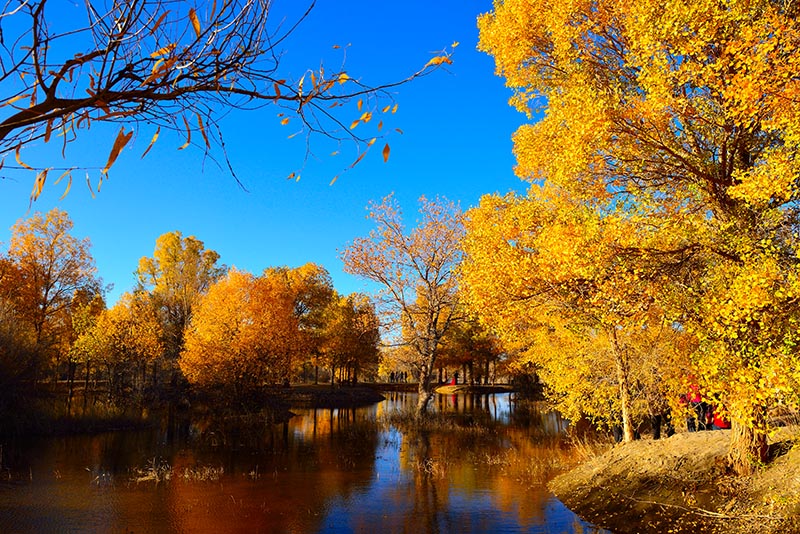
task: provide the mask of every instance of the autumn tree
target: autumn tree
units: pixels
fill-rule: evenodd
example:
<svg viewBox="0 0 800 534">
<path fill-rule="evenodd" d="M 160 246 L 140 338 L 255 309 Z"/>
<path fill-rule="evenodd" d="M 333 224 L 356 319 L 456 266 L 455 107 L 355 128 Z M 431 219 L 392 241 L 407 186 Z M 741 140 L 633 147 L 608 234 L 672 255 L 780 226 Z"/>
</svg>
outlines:
<svg viewBox="0 0 800 534">
<path fill-rule="evenodd" d="M 98 317 L 106 310 L 106 304 L 102 294 L 82 289 L 74 293 L 69 311 L 70 319 L 69 340 L 70 347 L 66 354 L 68 390 L 66 412 L 71 415 L 75 380 L 79 364 L 84 364 L 84 412 L 88 401 L 89 382 L 91 371 L 92 355 L 82 350 L 77 350 L 79 339 L 95 327 Z"/>
<path fill-rule="evenodd" d="M 569 196 L 546 187 L 533 186 L 527 198 L 486 196 L 479 207 L 468 211 L 467 235 L 464 241 L 465 259 L 462 266 L 462 288 L 471 307 L 482 320 L 509 343 L 525 342 L 528 346 L 521 353 L 541 370 L 541 376 L 558 398 L 562 409 L 566 406 L 564 399 L 584 399 L 583 406 L 569 406 L 569 416 L 584 414 L 621 424 L 625 441 L 633 440 L 636 428 L 634 406 L 641 356 L 630 340 L 644 328 L 659 328 L 666 318 L 655 310 L 653 293 L 659 289 L 660 277 L 642 270 L 640 257 L 622 254 L 632 238 L 637 245 L 643 245 L 646 235 L 631 231 L 634 214 L 602 210 L 596 205 L 582 205 Z"/>
<path fill-rule="evenodd" d="M 733 429 L 729 459 L 738 473 L 748 473 L 757 462 L 766 460 L 767 409 L 776 403 L 797 405 L 797 268 L 797 218 L 800 82 L 797 76 L 798 21 L 795 4 L 767 1 L 699 2 L 667 4 L 646 0 L 623 3 L 607 0 L 535 6 L 520 0 L 504 0 L 479 19 L 480 48 L 494 56 L 498 72 L 515 92 L 510 103 L 531 116 L 541 113 L 540 121 L 520 128 L 514 137 L 518 176 L 554 184 L 581 202 L 595 202 L 640 215 L 631 232 L 656 233 L 663 241 L 649 239 L 647 246 L 630 246 L 625 254 L 638 254 L 646 271 L 655 272 L 664 267 L 672 288 L 665 292 L 671 317 L 699 339 L 693 357 L 706 393 L 717 395 L 731 414 Z"/>
<path fill-rule="evenodd" d="M 181 354 L 180 367 L 190 383 L 207 388 L 231 388 L 237 400 L 243 400 L 265 385 L 273 384 L 286 377 L 292 361 L 301 350 L 299 320 L 295 313 L 295 300 L 280 276 L 255 277 L 251 274 L 231 269 L 227 275 L 212 285 L 200 300 L 187 331 L 185 348 Z"/>
<path fill-rule="evenodd" d="M 400 208 L 396 200 L 390 195 L 378 203 L 369 204 L 369 218 L 376 224 L 369 236 L 356 239 L 342 253 L 346 272 L 361 276 L 379 284 L 383 288 L 377 299 L 379 312 L 384 313 L 391 323 L 390 332 L 398 338 L 393 343 L 405 345 L 414 356 L 411 364 L 419 378 L 419 397 L 415 413 L 418 418 L 424 415 L 434 391 L 433 380 L 436 362 L 441 350 L 443 337 L 460 316 L 455 270 L 460 258 L 459 242 L 463 234 L 462 213 L 455 204 L 444 199 L 429 200 L 420 198 L 420 218 L 416 227 L 408 232 L 404 226 Z"/>
<path fill-rule="evenodd" d="M 324 331 L 320 360 L 331 369 L 331 383 L 335 383 L 336 369 L 343 370 L 352 383 L 357 383 L 360 370 L 371 367 L 377 367 L 380 341 L 379 321 L 372 304 L 366 296 L 355 293 L 348 296 L 336 295 L 325 311 Z"/>
<path fill-rule="evenodd" d="M 444 368 L 462 369 L 463 382 L 472 384 L 479 383 L 488 384 L 491 376 L 490 364 L 496 364 L 502 352 L 498 339 L 487 329 L 483 326 L 475 316 L 469 316 L 457 323 L 444 336 L 442 352 L 438 363 L 440 382 L 443 378 L 441 373 Z"/>
<path fill-rule="evenodd" d="M 136 393 L 141 400 L 147 384 L 148 364 L 154 373 L 156 361 L 164 352 L 162 326 L 157 311 L 149 302 L 150 296 L 142 292 L 124 293 L 115 305 L 108 309 L 103 309 L 94 320 L 92 326 L 82 332 L 73 345 L 73 354 L 86 360 L 87 367 L 92 363 L 105 369 L 108 385 L 108 400 L 127 402 L 131 399 L 125 393 Z"/>
<path fill-rule="evenodd" d="M 57 373 L 58 363 L 69 347 L 71 322 L 69 313 L 72 300 L 76 292 L 85 291 L 92 294 L 99 293 L 99 284 L 88 238 L 79 239 L 71 235 L 73 224 L 65 211 L 55 208 L 46 214 L 37 213 L 28 219 L 18 221 L 13 227 L 8 252 L 8 259 L 15 267 L 18 286 L 15 290 L 15 315 L 20 324 L 32 329 L 32 343 L 37 356 L 37 365 L 42 366 L 52 363 Z"/>
<path fill-rule="evenodd" d="M 296 349 L 295 353 L 301 357 L 296 361 L 288 362 L 284 379 L 291 381 L 297 369 L 311 363 L 314 358 L 320 354 L 325 328 L 325 311 L 332 303 L 335 297 L 335 293 L 330 275 L 324 267 L 313 263 L 308 263 L 297 268 L 277 267 L 265 269 L 262 277 L 274 279 L 277 288 L 281 284 L 291 297 L 293 304 L 293 314 L 297 321 L 299 335 L 295 341 Z"/>
<path fill-rule="evenodd" d="M 226 267 L 218 265 L 219 254 L 212 250 L 205 249 L 204 243 L 193 236 L 183 237 L 181 232 L 173 231 L 162 235 L 157 239 L 153 257 L 144 257 L 140 259 L 136 274 L 138 282 L 138 291 L 148 292 L 152 297 L 151 301 L 158 311 L 164 336 L 164 355 L 166 364 L 171 367 L 177 360 L 183 348 L 185 330 L 190 321 L 195 305 L 208 288 L 224 274 Z M 173 374 L 173 382 L 178 378 Z"/>
<path fill-rule="evenodd" d="M 3 6 L 3 40 L 0 50 L 0 72 L 5 110 L 0 118 L 0 156 L 16 155 L 17 168 L 38 171 L 32 197 L 39 195 L 52 168 L 25 161 L 21 150 L 32 142 L 58 140 L 62 150 L 96 123 L 113 123 L 121 125 L 114 141 L 109 140 L 109 157 L 94 164 L 100 171 L 98 178 L 101 183 L 117 157 L 136 132 L 151 140 L 146 154 L 163 129 L 181 132 L 186 140 L 181 149 L 193 144 L 208 152 L 215 145 L 225 150 L 218 120 L 231 108 L 247 109 L 274 104 L 279 110 L 277 122 L 296 125 L 293 133 L 319 134 L 341 141 L 353 141 L 360 151 L 367 149 L 381 132 L 356 130 L 351 125 L 368 123 L 371 118 L 392 109 L 391 88 L 425 74 L 450 61 L 448 54 L 439 55 L 406 78 L 372 86 L 345 71 L 342 64 L 329 69 L 320 64 L 292 78 L 282 62 L 287 44 L 298 26 L 309 16 L 316 3 L 312 0 L 293 17 L 280 11 L 270 0 L 224 0 L 208 2 L 153 0 L 88 0 L 77 5 L 43 0 L 11 0 Z M 68 176 L 68 191 L 75 166 L 57 168 L 61 178 Z M 351 101 L 358 106 L 343 107 Z"/>
<path fill-rule="evenodd" d="M 19 291 L 21 287 L 20 272 L 16 265 L 7 257 L 0 255 L 0 416 L 5 420 L 20 413 L 24 409 L 22 401 L 31 388 L 31 383 L 36 379 L 38 364 L 35 348 L 33 327 L 19 320 L 17 310 Z"/>
</svg>

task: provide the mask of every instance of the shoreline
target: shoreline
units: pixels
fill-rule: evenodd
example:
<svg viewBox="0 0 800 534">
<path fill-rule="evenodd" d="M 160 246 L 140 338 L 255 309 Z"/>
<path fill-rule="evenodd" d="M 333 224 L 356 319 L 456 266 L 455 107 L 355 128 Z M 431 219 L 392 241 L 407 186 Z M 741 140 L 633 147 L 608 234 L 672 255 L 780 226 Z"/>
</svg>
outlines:
<svg viewBox="0 0 800 534">
<path fill-rule="evenodd" d="M 771 461 L 752 476 L 740 478 L 728 473 L 725 464 L 730 430 L 719 430 L 689 433 L 681 432 L 661 440 L 646 439 L 614 446 L 606 452 L 553 479 L 547 486 L 566 506 L 585 519 L 616 534 L 650 532 L 716 532 L 730 534 L 800 533 L 800 450 L 792 447 L 800 435 L 800 428 L 780 428 L 771 440 Z"/>
</svg>

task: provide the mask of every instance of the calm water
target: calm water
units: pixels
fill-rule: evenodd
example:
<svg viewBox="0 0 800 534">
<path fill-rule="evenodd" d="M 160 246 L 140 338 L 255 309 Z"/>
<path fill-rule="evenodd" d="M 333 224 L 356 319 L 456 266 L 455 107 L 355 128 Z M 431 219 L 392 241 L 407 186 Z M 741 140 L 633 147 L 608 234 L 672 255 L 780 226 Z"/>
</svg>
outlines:
<svg viewBox="0 0 800 534">
<path fill-rule="evenodd" d="M 5 533 L 184 533 L 305 533 L 312 532 L 417 533 L 542 532 L 547 533 L 600 532 L 577 518 L 546 490 L 544 484 L 558 462 L 569 459 L 570 450 L 560 445 L 564 424 L 556 415 L 516 408 L 509 395 L 442 396 L 435 400 L 435 409 L 445 413 L 453 425 L 471 428 L 468 432 L 400 430 L 386 423 L 386 414 L 414 405 L 414 395 L 393 393 L 386 401 L 366 408 L 339 410 L 293 410 L 299 414 L 288 423 L 275 425 L 248 421 L 194 421 L 168 433 L 166 429 L 50 439 L 25 445 L 6 445 L 0 483 L 0 532 Z"/>
</svg>

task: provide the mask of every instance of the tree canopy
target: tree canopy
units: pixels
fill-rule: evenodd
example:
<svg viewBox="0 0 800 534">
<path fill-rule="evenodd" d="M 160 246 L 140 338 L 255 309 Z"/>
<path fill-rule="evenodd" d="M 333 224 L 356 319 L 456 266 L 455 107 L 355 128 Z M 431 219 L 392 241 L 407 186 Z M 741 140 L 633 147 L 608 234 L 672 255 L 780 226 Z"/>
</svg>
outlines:
<svg viewBox="0 0 800 534">
<path fill-rule="evenodd" d="M 662 3 L 645 0 L 625 3 L 601 0 L 535 5 L 522 0 L 496 1 L 494 11 L 479 18 L 480 48 L 494 56 L 498 72 L 515 92 L 510 103 L 539 121 L 521 127 L 513 137 L 519 177 L 544 182 L 547 190 L 601 221 L 618 220 L 629 226 L 624 239 L 607 241 L 604 255 L 638 262 L 633 272 L 662 283 L 655 297 L 672 320 L 696 338 L 699 348 L 690 355 L 703 391 L 723 403 L 735 423 L 730 458 L 737 471 L 749 472 L 753 460 L 766 458 L 767 409 L 776 403 L 797 403 L 796 351 L 797 291 L 797 220 L 800 83 L 796 69 L 799 28 L 795 2 L 751 1 Z M 588 226 L 579 223 L 573 231 L 579 236 Z M 568 239 L 564 248 L 580 241 Z"/>
<path fill-rule="evenodd" d="M 407 346 L 413 356 L 411 364 L 419 378 L 419 399 L 417 407 L 417 416 L 424 414 L 433 393 L 432 378 L 435 364 L 442 345 L 443 337 L 451 326 L 460 316 L 455 270 L 461 257 L 459 245 L 463 232 L 462 213 L 454 203 L 444 199 L 429 200 L 421 197 L 419 210 L 420 218 L 416 227 L 408 231 L 403 224 L 402 213 L 396 200 L 391 195 L 369 206 L 369 218 L 376 224 L 368 236 L 355 239 L 342 253 L 346 271 L 364 277 L 381 285 L 377 308 L 391 324 L 389 328 L 397 343 Z"/>
</svg>

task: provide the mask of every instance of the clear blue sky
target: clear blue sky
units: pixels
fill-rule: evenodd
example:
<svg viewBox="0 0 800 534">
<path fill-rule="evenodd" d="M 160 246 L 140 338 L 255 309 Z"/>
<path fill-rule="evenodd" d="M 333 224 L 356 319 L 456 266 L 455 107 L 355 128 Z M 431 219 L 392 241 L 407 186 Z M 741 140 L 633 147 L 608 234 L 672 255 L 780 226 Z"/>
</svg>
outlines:
<svg viewBox="0 0 800 534">
<path fill-rule="evenodd" d="M 373 85 L 402 78 L 423 66 L 437 52 L 459 41 L 448 69 L 397 88 L 395 97 L 400 107 L 389 125 L 405 132 L 388 137 L 392 152 L 387 164 L 380 158 L 381 140 L 357 167 L 341 175 L 333 186 L 329 181 L 353 161 L 353 155 L 330 157 L 326 148 L 306 164 L 299 182 L 285 178 L 301 166 L 306 149 L 302 136 L 287 140 L 292 127 L 280 126 L 276 107 L 229 114 L 222 123 L 229 157 L 247 192 L 238 186 L 228 172 L 203 159 L 201 149 L 176 150 L 184 141 L 177 136 L 164 135 L 145 159 L 139 159 L 153 133 L 144 129 L 122 153 L 99 193 L 93 199 L 85 183 L 85 173 L 76 172 L 70 193 L 60 201 L 64 184 L 50 185 L 28 211 L 34 174 L 7 174 L 0 184 L 0 239 L 5 249 L 13 223 L 35 211 L 46 211 L 56 206 L 67 211 L 75 224 L 74 236 L 90 238 L 100 277 L 114 288 L 108 295 L 109 305 L 134 285 L 133 274 L 140 257 L 152 255 L 157 236 L 173 230 L 195 236 L 221 255 L 222 263 L 258 274 L 267 266 L 298 266 L 309 261 L 321 264 L 330 272 L 337 290 L 344 293 L 366 289 L 364 282 L 343 272 L 339 253 L 353 238 L 367 234 L 371 226 L 365 216 L 367 203 L 395 192 L 410 226 L 415 218 L 418 197 L 441 195 L 460 202 L 463 209 L 475 205 L 482 194 L 526 189 L 513 174 L 512 133 L 527 119 L 507 105 L 510 92 L 494 74 L 493 58 L 477 51 L 477 16 L 492 9 L 490 0 L 375 2 L 357 0 L 320 0 L 310 17 L 284 47 L 290 76 L 302 71 L 296 65 L 318 68 L 321 58 L 333 69 L 340 57 L 333 45 L 348 45 L 346 68 L 350 75 Z M 79 144 L 67 149 L 67 160 L 38 154 L 37 165 L 69 166 L 86 158 L 95 165 L 103 166 L 117 128 L 106 129 L 91 127 Z M 272 15 L 277 16 L 297 2 L 276 0 Z M 24 158 L 37 158 L 36 146 L 23 152 Z M 97 172 L 89 173 L 96 182 Z"/>
</svg>

